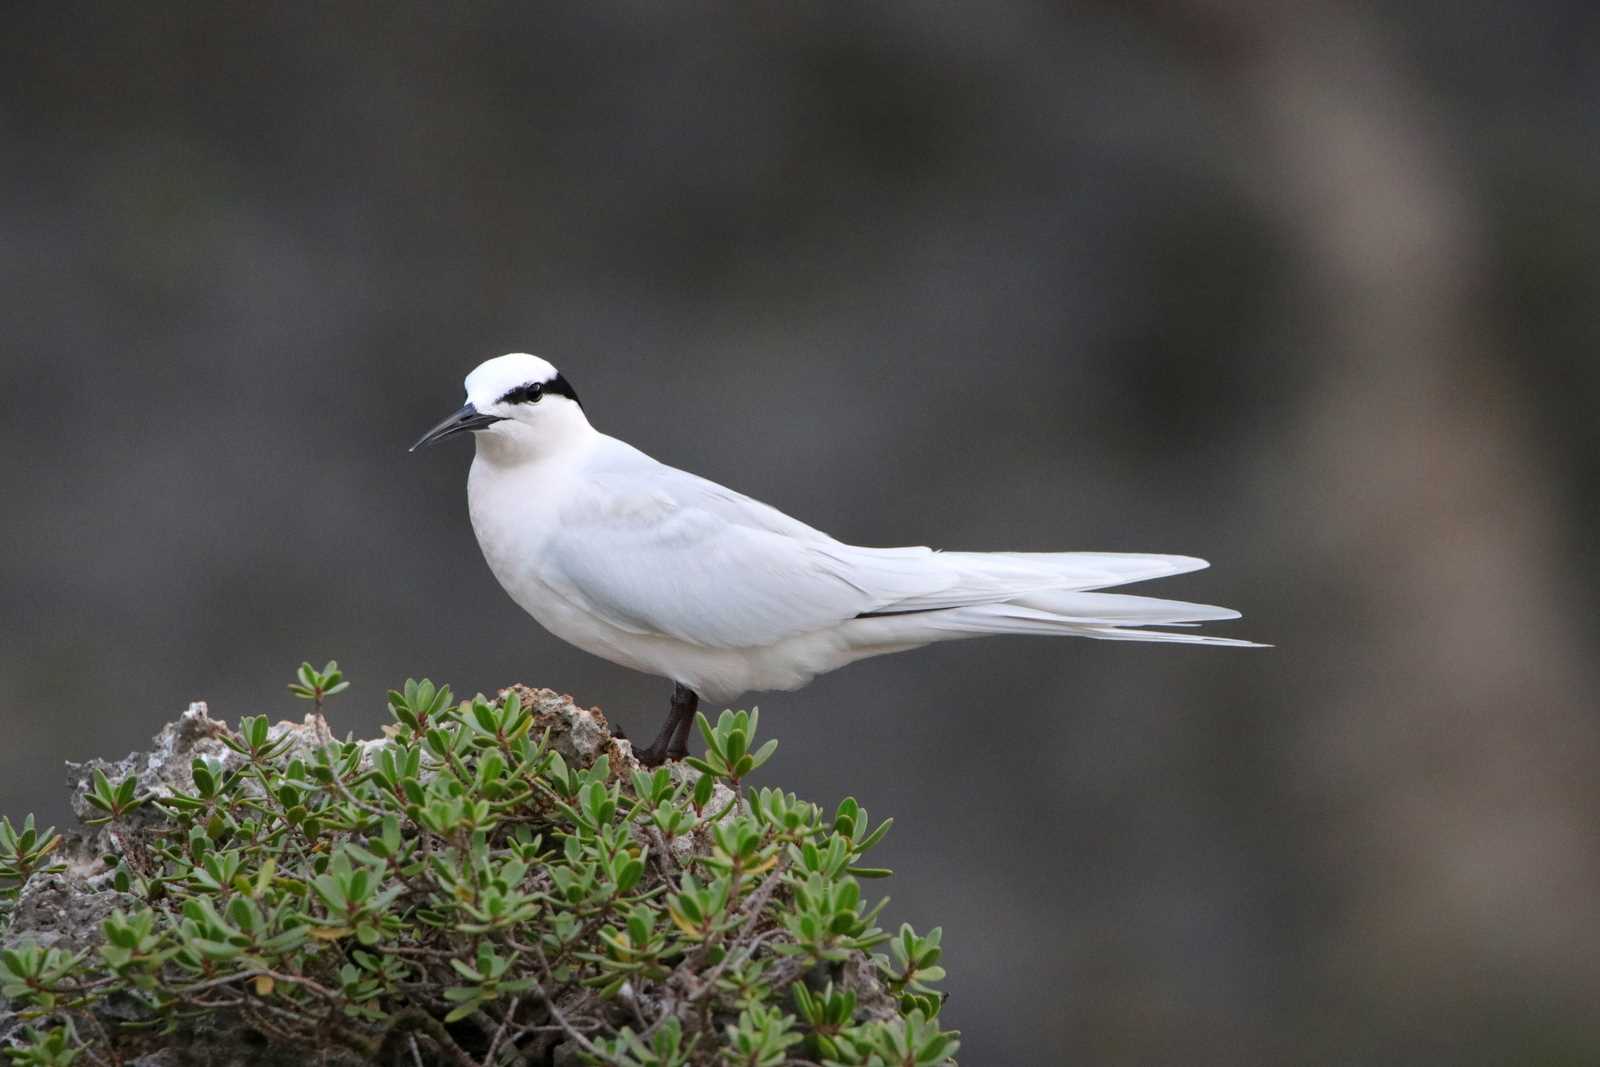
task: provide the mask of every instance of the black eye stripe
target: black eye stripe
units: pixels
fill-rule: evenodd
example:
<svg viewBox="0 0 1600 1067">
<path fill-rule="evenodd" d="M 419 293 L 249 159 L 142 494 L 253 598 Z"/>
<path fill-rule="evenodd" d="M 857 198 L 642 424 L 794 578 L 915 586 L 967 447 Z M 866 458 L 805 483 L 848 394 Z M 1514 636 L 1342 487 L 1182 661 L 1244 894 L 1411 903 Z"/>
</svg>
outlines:
<svg viewBox="0 0 1600 1067">
<path fill-rule="evenodd" d="M 532 382 L 513 388 L 500 397 L 499 402 L 513 404 L 530 402 L 537 403 L 545 394 L 563 396 L 582 406 L 575 392 L 563 376 L 558 373 L 555 377 L 545 382 Z"/>
</svg>

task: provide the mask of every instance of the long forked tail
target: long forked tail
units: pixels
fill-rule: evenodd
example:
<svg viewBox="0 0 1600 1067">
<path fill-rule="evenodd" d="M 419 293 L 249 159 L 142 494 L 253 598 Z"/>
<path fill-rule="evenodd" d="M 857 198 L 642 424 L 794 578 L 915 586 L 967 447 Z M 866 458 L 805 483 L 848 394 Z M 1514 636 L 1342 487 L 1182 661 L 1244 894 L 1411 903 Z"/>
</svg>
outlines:
<svg viewBox="0 0 1600 1067">
<path fill-rule="evenodd" d="M 990 634 L 1068 635 L 1098 639 L 1180 643 L 1240 647 L 1270 647 L 1254 642 L 1199 633 L 1146 629 L 1151 626 L 1195 627 L 1198 623 L 1239 618 L 1239 612 L 1227 608 L 1141 596 L 1095 591 L 1109 587 L 1202 569 L 1209 565 L 1204 560 L 1184 556 L 1106 553 L 993 553 L 943 552 L 937 558 L 958 568 L 971 599 L 939 609 L 930 604 L 919 609 L 908 602 L 895 607 L 912 609 L 901 617 L 905 629 L 921 631 L 926 641 Z"/>
</svg>

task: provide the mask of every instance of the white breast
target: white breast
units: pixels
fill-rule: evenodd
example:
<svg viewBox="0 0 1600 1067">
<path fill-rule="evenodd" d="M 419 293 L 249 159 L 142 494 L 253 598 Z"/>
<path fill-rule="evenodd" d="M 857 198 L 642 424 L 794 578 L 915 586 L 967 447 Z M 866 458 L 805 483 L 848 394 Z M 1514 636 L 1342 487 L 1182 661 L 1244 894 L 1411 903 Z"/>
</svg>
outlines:
<svg viewBox="0 0 1600 1067">
<path fill-rule="evenodd" d="M 545 580 L 546 546 L 559 527 L 563 513 L 573 509 L 590 516 L 611 506 L 629 510 L 618 519 L 669 518 L 676 504 L 669 495 L 640 497 L 636 494 L 611 499 L 584 473 L 585 465 L 568 457 L 561 463 L 525 463 L 500 466 L 479 456 L 473 462 L 468 481 L 469 512 L 476 537 L 492 573 L 511 598 L 552 634 L 585 651 L 620 665 L 679 681 L 710 700 L 727 699 L 751 689 L 793 689 L 860 654 L 846 648 L 836 635 L 817 634 L 759 649 L 704 648 L 661 635 L 622 630 L 584 608 L 568 585 L 564 594 Z"/>
<path fill-rule="evenodd" d="M 571 470 L 546 463 L 527 463 L 514 466 L 499 466 L 479 456 L 473 460 L 468 479 L 469 518 L 489 569 L 513 600 L 549 629 L 556 630 L 568 613 L 564 602 L 554 596 L 539 576 L 539 563 L 546 544 L 555 531 L 566 496 L 570 492 Z"/>
<path fill-rule="evenodd" d="M 610 625 L 552 588 L 541 575 L 547 543 L 558 527 L 564 510 L 575 505 L 575 494 L 586 493 L 581 462 L 570 456 L 560 463 L 534 462 L 502 467 L 480 456 L 473 461 L 468 480 L 469 513 L 476 538 L 492 573 L 514 602 L 556 636 L 589 653 L 633 669 L 663 673 L 660 655 L 648 655 L 650 643 Z M 579 501 L 584 507 L 594 507 L 591 491 Z"/>
</svg>

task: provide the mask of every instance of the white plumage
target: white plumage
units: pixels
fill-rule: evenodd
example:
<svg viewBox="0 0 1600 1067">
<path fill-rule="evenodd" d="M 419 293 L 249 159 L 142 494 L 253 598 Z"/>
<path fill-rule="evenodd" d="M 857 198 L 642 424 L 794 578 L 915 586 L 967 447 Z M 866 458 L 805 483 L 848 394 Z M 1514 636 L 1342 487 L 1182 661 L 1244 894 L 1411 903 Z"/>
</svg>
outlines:
<svg viewBox="0 0 1600 1067">
<path fill-rule="evenodd" d="M 1186 556 L 1103 553 L 938 552 L 925 547 L 871 548 L 845 544 L 758 501 L 663 463 L 592 428 L 571 389 L 546 360 L 513 353 L 481 364 L 465 381 L 469 404 L 418 442 L 424 444 L 461 430 L 474 430 L 478 446 L 467 484 L 472 524 L 489 567 L 510 596 L 553 634 L 607 660 L 671 679 L 686 689 L 720 703 L 748 690 L 791 689 L 854 660 L 950 639 L 990 634 L 1036 634 L 1242 646 L 1252 642 L 1144 628 L 1237 618 L 1230 609 L 1097 590 L 1204 568 L 1205 561 Z"/>
</svg>

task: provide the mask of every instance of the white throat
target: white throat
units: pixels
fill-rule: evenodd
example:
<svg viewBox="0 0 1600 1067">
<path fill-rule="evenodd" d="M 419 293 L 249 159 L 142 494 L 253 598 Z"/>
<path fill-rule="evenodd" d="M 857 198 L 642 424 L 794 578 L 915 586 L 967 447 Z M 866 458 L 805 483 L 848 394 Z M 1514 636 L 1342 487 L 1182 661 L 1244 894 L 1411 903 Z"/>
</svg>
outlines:
<svg viewBox="0 0 1600 1067">
<path fill-rule="evenodd" d="M 515 418 L 506 419 L 474 434 L 477 458 L 494 466 L 510 467 L 557 458 L 581 451 L 599 435 L 589 423 L 580 406 L 564 399 L 553 398 L 544 402 L 527 423 Z"/>
</svg>

